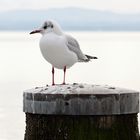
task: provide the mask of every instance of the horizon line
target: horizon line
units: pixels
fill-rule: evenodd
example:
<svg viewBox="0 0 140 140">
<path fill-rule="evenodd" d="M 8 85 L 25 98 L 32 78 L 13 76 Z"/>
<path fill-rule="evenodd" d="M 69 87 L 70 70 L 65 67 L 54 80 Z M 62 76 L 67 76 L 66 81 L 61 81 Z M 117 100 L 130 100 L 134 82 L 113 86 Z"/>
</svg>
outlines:
<svg viewBox="0 0 140 140">
<path fill-rule="evenodd" d="M 33 9 L 29 8 L 21 9 L 20 8 L 14 9 L 4 10 L 0 10 L 0 14 L 2 12 L 7 12 L 22 11 L 43 11 L 54 10 L 69 9 L 78 9 L 90 11 L 90 10 L 93 11 L 107 12 L 115 14 L 128 15 L 135 15 L 140 14 L 140 10 L 139 12 L 124 12 L 120 11 L 122 12 L 118 11 L 117 13 L 117 11 L 107 10 L 100 9 L 90 8 L 82 7 L 72 6 L 68 6 L 66 7 L 55 7 L 44 9 Z"/>
</svg>

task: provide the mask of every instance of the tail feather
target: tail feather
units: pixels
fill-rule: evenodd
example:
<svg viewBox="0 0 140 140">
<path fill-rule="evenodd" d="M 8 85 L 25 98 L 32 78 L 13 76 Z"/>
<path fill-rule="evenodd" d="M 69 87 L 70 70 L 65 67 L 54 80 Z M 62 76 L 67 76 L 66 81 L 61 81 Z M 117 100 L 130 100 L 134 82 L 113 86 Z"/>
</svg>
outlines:
<svg viewBox="0 0 140 140">
<path fill-rule="evenodd" d="M 78 62 L 88 62 L 92 59 L 99 59 L 97 57 L 88 55 L 87 56 L 86 54 L 84 59 L 79 59 Z"/>
<path fill-rule="evenodd" d="M 88 58 L 87 61 L 90 61 L 92 59 L 99 59 L 97 57 L 88 55 L 84 55 Z"/>
</svg>

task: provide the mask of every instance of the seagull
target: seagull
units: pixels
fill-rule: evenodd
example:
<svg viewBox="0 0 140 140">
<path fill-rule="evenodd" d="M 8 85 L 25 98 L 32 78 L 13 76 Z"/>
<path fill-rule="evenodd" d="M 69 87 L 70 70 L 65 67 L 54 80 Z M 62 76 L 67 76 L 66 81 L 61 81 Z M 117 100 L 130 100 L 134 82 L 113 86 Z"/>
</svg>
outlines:
<svg viewBox="0 0 140 140">
<path fill-rule="evenodd" d="M 41 33 L 42 35 L 41 39 L 40 40 L 40 49 L 43 56 L 52 66 L 52 85 L 55 85 L 54 78 L 54 72 L 55 72 L 54 68 L 61 69 L 63 69 L 64 72 L 63 83 L 61 84 L 65 85 L 65 81 L 66 69 L 70 68 L 72 66 L 77 62 L 88 62 L 92 59 L 97 59 L 97 57 L 92 56 L 84 54 L 83 53 L 80 48 L 79 44 L 77 40 L 71 36 L 64 33 L 61 28 L 59 24 L 56 21 L 52 20 L 46 20 L 40 28 L 31 32 L 30 33 L 30 34 Z"/>
</svg>

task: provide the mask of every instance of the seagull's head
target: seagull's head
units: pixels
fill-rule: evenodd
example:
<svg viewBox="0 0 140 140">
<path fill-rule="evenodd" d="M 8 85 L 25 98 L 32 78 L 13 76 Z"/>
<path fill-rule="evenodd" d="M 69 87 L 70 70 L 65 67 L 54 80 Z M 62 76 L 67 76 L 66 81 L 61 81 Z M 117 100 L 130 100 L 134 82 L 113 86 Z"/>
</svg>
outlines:
<svg viewBox="0 0 140 140">
<path fill-rule="evenodd" d="M 30 33 L 30 34 L 41 33 L 43 35 L 48 33 L 49 32 L 53 32 L 59 35 L 62 35 L 63 33 L 61 29 L 61 28 L 58 23 L 52 20 L 49 20 L 45 21 L 41 27 L 41 28 L 38 29 L 31 32 Z"/>
</svg>

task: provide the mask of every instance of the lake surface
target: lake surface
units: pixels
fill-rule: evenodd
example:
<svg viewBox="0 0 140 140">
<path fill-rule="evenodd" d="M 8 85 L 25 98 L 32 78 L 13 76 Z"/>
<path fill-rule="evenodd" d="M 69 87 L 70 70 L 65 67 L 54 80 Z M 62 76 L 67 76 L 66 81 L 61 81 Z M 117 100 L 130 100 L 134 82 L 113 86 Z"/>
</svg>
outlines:
<svg viewBox="0 0 140 140">
<path fill-rule="evenodd" d="M 38 86 L 44 86 L 47 84 L 51 84 L 51 65 L 47 63 L 41 55 L 39 47 L 39 40 L 41 36 L 38 34 L 30 36 L 28 32 L 1 32 L 0 35 L 0 100 L 0 140 L 21 140 L 24 138 L 25 124 L 25 115 L 22 111 L 22 98 L 23 90 Z M 87 63 L 79 63 L 75 64 L 72 68 L 67 71 L 66 80 L 67 83 L 72 83 L 76 82 L 94 84 L 108 85 L 126 88 L 135 90 L 140 91 L 140 32 L 67 32 L 77 39 L 80 45 L 83 52 L 90 55 L 96 56 L 100 59 Z M 63 77 L 63 72 L 60 70 L 56 70 L 56 74 L 55 79 L 56 83 L 62 83 Z"/>
</svg>

